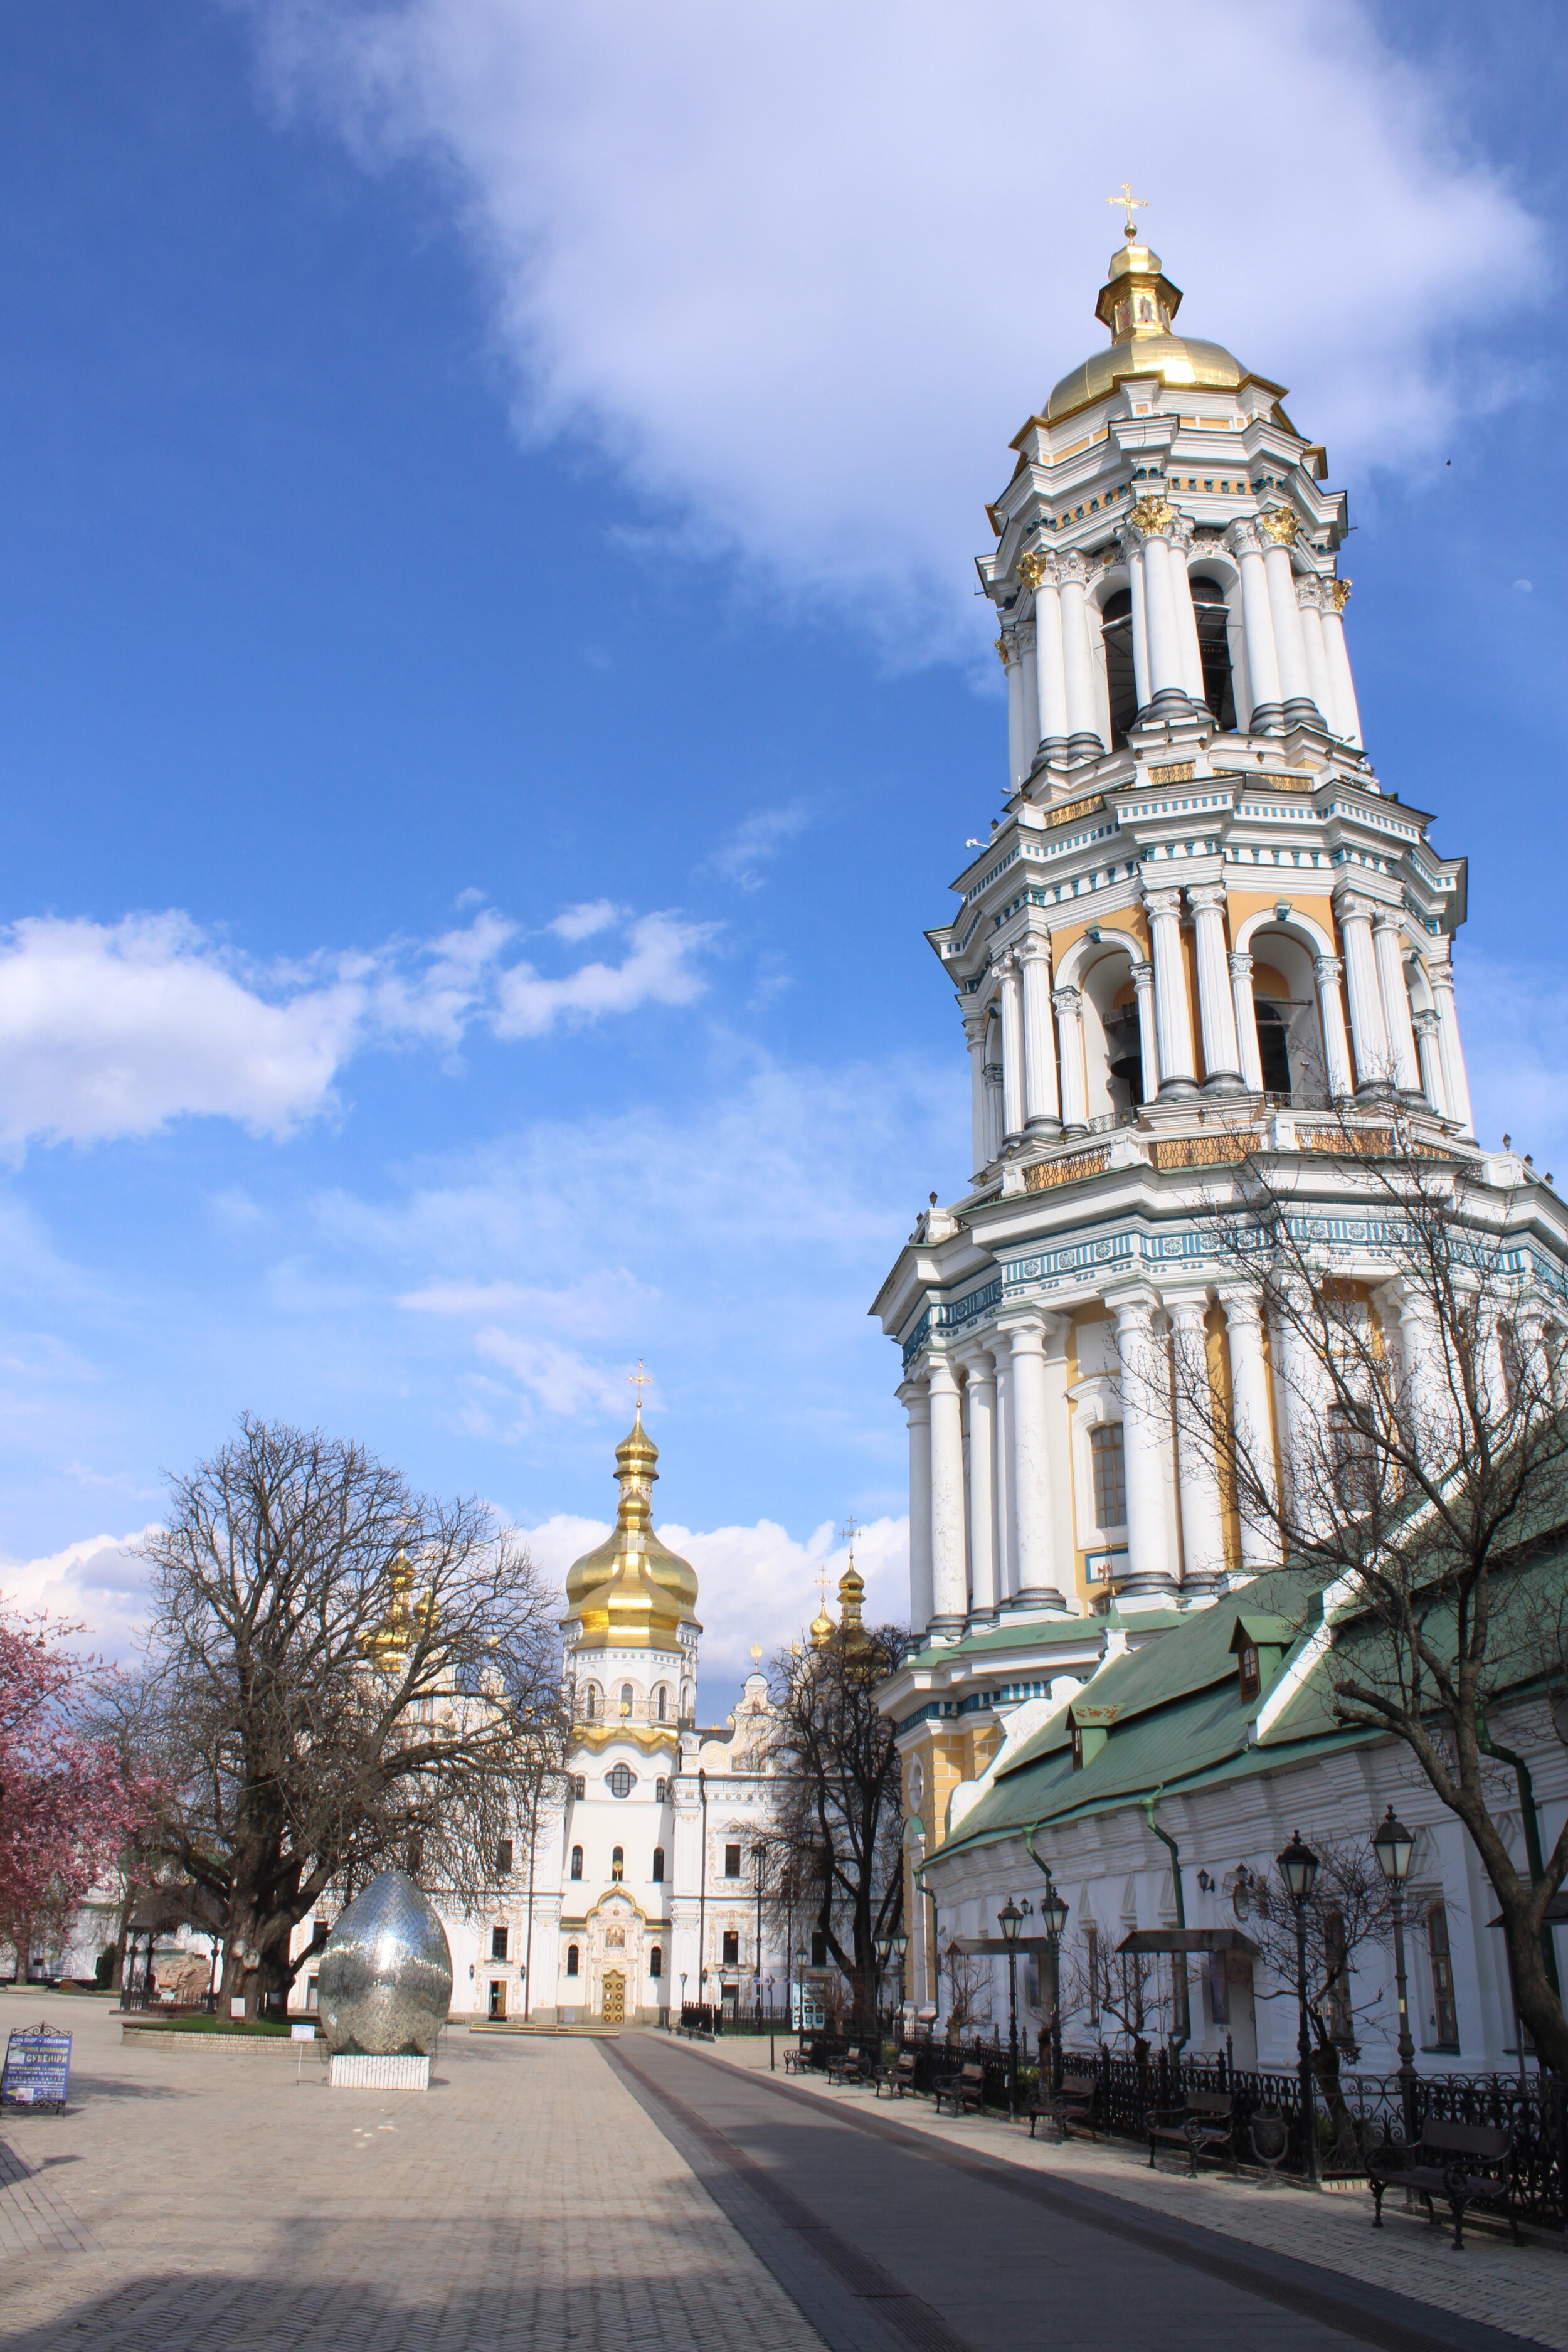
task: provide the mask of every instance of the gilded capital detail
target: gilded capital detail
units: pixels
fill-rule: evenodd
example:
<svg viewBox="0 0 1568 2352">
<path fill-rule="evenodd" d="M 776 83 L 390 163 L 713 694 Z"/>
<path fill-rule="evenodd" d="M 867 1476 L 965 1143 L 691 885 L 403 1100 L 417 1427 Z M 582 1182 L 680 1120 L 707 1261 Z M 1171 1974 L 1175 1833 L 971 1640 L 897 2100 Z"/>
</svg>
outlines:
<svg viewBox="0 0 1568 2352">
<path fill-rule="evenodd" d="M 1349 578 L 1337 578 L 1326 583 L 1335 611 L 1342 614 L 1351 596 L 1353 583 Z"/>
<path fill-rule="evenodd" d="M 1145 537 L 1168 532 L 1178 520 L 1178 511 L 1164 499 L 1154 496 L 1145 496 L 1139 499 L 1131 511 L 1128 520 L 1132 527 Z"/>
<path fill-rule="evenodd" d="M 1274 544 L 1289 547 L 1295 543 L 1299 530 L 1299 519 L 1293 509 L 1282 507 L 1268 510 L 1259 517 L 1260 529 Z"/>
<path fill-rule="evenodd" d="M 1030 589 L 1037 588 L 1049 569 L 1050 559 L 1047 551 L 1034 550 L 1019 558 L 1017 568 L 1020 577 Z"/>
</svg>

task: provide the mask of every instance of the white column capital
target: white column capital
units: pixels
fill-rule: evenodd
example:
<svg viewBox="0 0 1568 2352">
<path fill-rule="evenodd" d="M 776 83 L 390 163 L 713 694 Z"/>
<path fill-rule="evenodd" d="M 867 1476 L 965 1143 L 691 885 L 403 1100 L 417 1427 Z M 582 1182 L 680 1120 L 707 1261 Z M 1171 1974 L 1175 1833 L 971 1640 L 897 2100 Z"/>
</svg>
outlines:
<svg viewBox="0 0 1568 2352">
<path fill-rule="evenodd" d="M 945 1351 L 932 1349 L 928 1355 L 927 1372 L 929 1395 L 957 1395 L 959 1389 L 956 1359 Z"/>
<path fill-rule="evenodd" d="M 1298 606 L 1302 609 L 1310 608 L 1321 611 L 1323 607 L 1330 583 L 1312 574 L 1297 575 L 1296 589 Z"/>
<path fill-rule="evenodd" d="M 1352 887 L 1342 887 L 1332 893 L 1332 903 L 1340 921 L 1372 921 L 1379 911 L 1380 902 L 1362 895 Z"/>
<path fill-rule="evenodd" d="M 1136 990 L 1153 989 L 1155 978 L 1153 964 L 1146 960 L 1132 961 L 1130 968 L 1131 980 Z"/>
<path fill-rule="evenodd" d="M 1142 892 L 1142 903 L 1152 917 L 1171 916 L 1179 921 L 1182 899 L 1180 887 L 1152 888 L 1145 887 Z"/>
<path fill-rule="evenodd" d="M 1026 933 L 1010 951 L 1021 964 L 1026 965 L 1043 962 L 1048 965 L 1050 959 L 1049 939 L 1036 933 Z"/>
<path fill-rule="evenodd" d="M 1227 905 L 1227 895 L 1224 885 L 1216 882 L 1188 886 L 1185 892 L 1186 903 L 1194 911 L 1214 911 L 1223 914 Z"/>
<path fill-rule="evenodd" d="M 1080 1013 L 1082 1002 L 1081 992 L 1075 986 L 1068 985 L 1053 990 L 1051 997 L 1052 1005 L 1057 1013 L 1071 1016 Z"/>
<path fill-rule="evenodd" d="M 1232 976 L 1244 979 L 1250 978 L 1254 964 L 1254 960 L 1249 950 L 1234 950 L 1229 952 L 1228 962 Z"/>
<path fill-rule="evenodd" d="M 1331 988 L 1338 985 L 1343 974 L 1343 963 L 1341 958 L 1327 954 L 1315 957 L 1313 964 L 1314 975 L 1321 988 Z"/>
</svg>

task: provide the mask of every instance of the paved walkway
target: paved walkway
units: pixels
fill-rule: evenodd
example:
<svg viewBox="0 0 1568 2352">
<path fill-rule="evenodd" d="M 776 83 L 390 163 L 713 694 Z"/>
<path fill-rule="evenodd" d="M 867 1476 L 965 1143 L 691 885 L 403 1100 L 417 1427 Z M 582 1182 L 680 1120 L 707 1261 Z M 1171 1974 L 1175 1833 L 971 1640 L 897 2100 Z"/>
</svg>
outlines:
<svg viewBox="0 0 1568 2352">
<path fill-rule="evenodd" d="M 328 2092 L 319 2062 L 250 2055 L 174 2054 L 121 2043 L 119 2020 L 102 2001 L 0 1994 L 0 2032 L 47 2013 L 76 2032 L 71 2105 L 63 2117 L 4 2109 L 0 2173 L 0 2340 L 34 2352 L 821 2352 L 820 2338 L 592 2043 L 446 2034 L 430 2095 Z"/>
<path fill-rule="evenodd" d="M 1085 2246 L 1081 2272 L 1094 2283 L 1080 2336 L 1066 2332 L 1060 2279 L 1040 2279 L 1037 2292 L 1053 2308 L 1053 2341 L 1097 2346 L 1124 2340 L 1109 2326 L 1110 2314 L 1133 2287 L 1127 2249 L 1138 2241 L 1200 2257 L 1210 2272 L 1250 2279 L 1267 2301 L 1272 2282 L 1285 2284 L 1297 2309 L 1333 2305 L 1338 2343 L 1355 2312 L 1386 2330 L 1364 2340 L 1394 2342 L 1402 2326 L 1429 2344 L 1516 2340 L 1568 2349 L 1568 2253 L 1553 2242 L 1515 2249 L 1507 2240 L 1468 2232 L 1464 2253 L 1389 2199 L 1383 2232 L 1371 2229 L 1371 2200 L 1364 2189 L 1319 2195 L 1207 2173 L 1192 2182 L 1182 2166 L 1151 2172 L 1142 2153 L 1076 2140 L 1066 2147 L 994 2117 L 937 2117 L 930 2100 L 878 2101 L 871 2091 L 830 2088 L 821 2076 L 768 2077 L 768 2042 L 726 2039 L 715 2044 L 674 2045 L 689 2060 L 685 2075 L 668 2082 L 713 2122 L 726 2110 L 711 2089 L 690 2095 L 695 2071 L 752 2077 L 743 2128 L 724 2131 L 748 2148 L 750 2128 L 762 2128 L 764 2161 L 777 2160 L 766 2115 L 837 2118 L 849 2171 L 878 2179 L 877 2197 L 891 2221 L 904 2210 L 918 2214 L 916 2260 L 924 2276 L 926 2243 L 942 2249 L 937 2272 L 956 2250 L 959 2278 L 968 2277 L 968 2242 L 945 2216 L 963 2210 L 980 2242 L 995 2251 L 998 2232 L 979 2203 L 965 2204 L 969 2183 L 982 2181 L 1072 2225 Z M 805 2131 L 800 2163 L 808 2198 L 821 2204 L 831 2168 L 821 2131 Z M 620 2044 L 616 2053 L 663 2083 L 653 2059 L 666 2045 L 653 2036 Z M 885 2179 L 879 2151 L 898 2145 L 919 2150 L 925 2162 Z M 909 2185 L 925 2172 L 941 2181 L 931 2208 Z M 1162 2318 L 1146 2340 L 1169 2345 L 1182 2340 Z M 1167 2279 L 1166 2286 L 1184 2302 L 1193 2285 Z M 1281 2340 L 1278 2310 L 1267 2323 L 1271 2343 Z"/>
<path fill-rule="evenodd" d="M 1150 2175 L 1107 2150 L 1036 2148 L 998 2123 L 936 2124 L 924 2104 L 873 2109 L 869 2098 L 766 2077 L 766 2045 L 698 2051 L 658 2034 L 627 2033 L 616 2042 L 447 2035 L 429 2095 L 328 2092 L 318 2060 L 125 2046 L 106 2002 L 49 2000 L 48 2011 L 77 2033 L 71 2109 L 61 2118 L 7 2108 L 0 2124 L 0 2340 L 20 2352 L 983 2352 L 1047 2341 L 1054 2352 L 1207 2352 L 1222 2342 L 1266 2342 L 1273 2352 L 1342 2352 L 1348 2340 L 1397 2352 L 1518 2352 L 1521 2340 L 1568 2349 L 1563 2256 L 1480 2242 L 1458 2258 L 1407 2222 L 1373 2240 L 1359 2205 Z M 0 2028 L 37 2021 L 39 1996 L 0 1993 Z"/>
</svg>

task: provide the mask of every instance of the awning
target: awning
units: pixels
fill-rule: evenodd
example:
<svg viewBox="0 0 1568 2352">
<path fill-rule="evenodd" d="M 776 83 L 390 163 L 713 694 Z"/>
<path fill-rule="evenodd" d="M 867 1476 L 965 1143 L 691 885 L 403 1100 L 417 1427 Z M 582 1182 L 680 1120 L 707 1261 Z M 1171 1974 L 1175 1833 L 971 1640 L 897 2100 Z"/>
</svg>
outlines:
<svg viewBox="0 0 1568 2352">
<path fill-rule="evenodd" d="M 1173 1927 L 1131 1931 L 1115 1949 L 1121 1954 L 1236 1953 L 1252 1959 L 1260 1957 L 1259 1948 L 1237 1928 L 1199 1928 L 1181 1929 Z"/>
<path fill-rule="evenodd" d="M 1020 1937 L 1014 1944 L 1002 1937 L 954 1937 L 946 1948 L 948 1951 L 971 1956 L 1005 1956 L 1010 1951 L 1041 1957 L 1047 1955 L 1050 1948 L 1049 1939 L 1044 1937 Z"/>
</svg>

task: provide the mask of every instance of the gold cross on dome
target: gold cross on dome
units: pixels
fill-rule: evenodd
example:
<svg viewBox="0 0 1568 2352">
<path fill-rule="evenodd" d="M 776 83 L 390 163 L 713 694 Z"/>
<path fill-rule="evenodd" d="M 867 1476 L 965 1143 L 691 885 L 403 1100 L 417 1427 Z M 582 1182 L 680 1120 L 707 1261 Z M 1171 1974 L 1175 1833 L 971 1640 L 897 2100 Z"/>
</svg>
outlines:
<svg viewBox="0 0 1568 2352">
<path fill-rule="evenodd" d="M 1147 200 L 1136 198 L 1131 194 L 1130 182 L 1124 181 L 1120 194 L 1109 196 L 1105 201 L 1125 212 L 1125 235 L 1130 241 L 1135 236 L 1137 226 L 1134 216 L 1135 209 L 1147 207 Z"/>
<path fill-rule="evenodd" d="M 841 1533 L 841 1538 L 846 1544 L 849 1553 L 851 1564 L 853 1563 L 853 1544 L 856 1534 L 861 1531 L 859 1525 L 852 1514 L 848 1517 Z"/>
<path fill-rule="evenodd" d="M 634 1385 L 637 1392 L 637 1402 L 639 1413 L 643 1399 L 642 1392 L 644 1388 L 650 1383 L 652 1376 L 646 1373 L 643 1367 L 643 1360 L 639 1359 L 636 1373 L 626 1376 L 628 1383 Z"/>
</svg>

